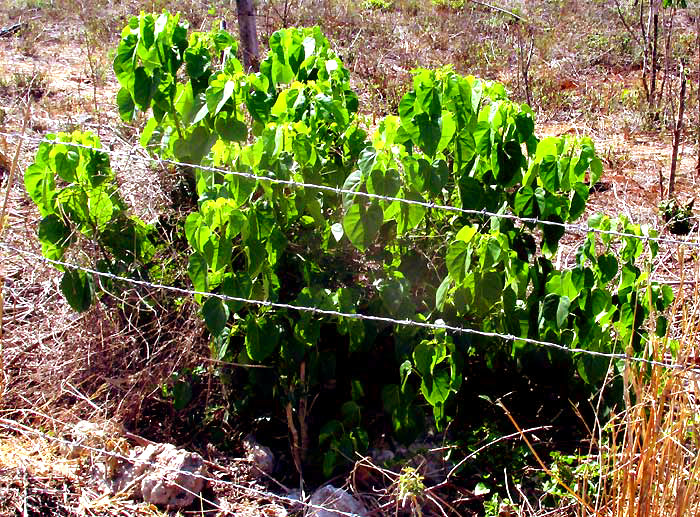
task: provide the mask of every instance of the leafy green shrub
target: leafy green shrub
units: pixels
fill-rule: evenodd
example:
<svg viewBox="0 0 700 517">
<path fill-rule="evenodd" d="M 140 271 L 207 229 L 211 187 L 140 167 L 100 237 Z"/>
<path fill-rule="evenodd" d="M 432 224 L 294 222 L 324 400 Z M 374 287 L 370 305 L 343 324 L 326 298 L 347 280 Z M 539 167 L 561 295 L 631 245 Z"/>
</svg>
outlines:
<svg viewBox="0 0 700 517">
<path fill-rule="evenodd" d="M 48 134 L 47 141 L 40 144 L 34 163 L 25 171 L 25 188 L 37 206 L 42 217 L 37 230 L 44 257 L 60 261 L 70 246 L 82 250 L 88 243 L 97 245 L 96 261 L 94 266 L 103 271 L 129 275 L 148 262 L 155 251 L 152 241 L 153 228 L 134 216 L 128 214 L 127 207 L 121 197 L 106 153 L 99 150 L 101 146 L 97 136 L 89 132 L 76 131 L 72 133 Z M 62 292 L 73 309 L 84 312 L 94 301 L 95 288 L 93 278 L 82 271 L 56 265 L 64 274 L 61 284 Z"/>
<path fill-rule="evenodd" d="M 671 233 L 678 235 L 687 235 L 691 230 L 694 224 L 693 219 L 694 215 L 693 212 L 694 198 L 684 205 L 680 204 L 676 198 L 670 198 L 659 203 L 659 211 L 664 221 L 668 226 Z"/>
<path fill-rule="evenodd" d="M 518 370 L 540 351 L 548 362 L 571 371 L 571 380 L 593 392 L 601 386 L 610 360 L 581 352 L 541 351 L 536 341 L 607 353 L 627 348 L 642 354 L 648 316 L 669 306 L 672 292 L 652 284 L 638 264 L 644 257 L 644 241 L 633 236 L 654 237 L 653 230 L 601 216 L 590 217 L 588 234 L 579 248 L 574 268 L 558 271 L 554 262 L 565 227 L 583 216 L 591 187 L 603 171 L 590 138 L 536 138 L 531 108 L 510 101 L 502 84 L 457 75 L 449 68 L 414 71 L 413 89 L 402 98 L 396 115 L 387 116 L 370 136 L 357 118 L 358 96 L 350 89 L 349 74 L 318 28 L 281 30 L 270 37 L 270 49 L 257 74 L 244 74 L 235 56 L 237 44 L 226 31 L 187 34 L 187 24 L 167 13 L 134 17 L 123 32 L 113 67 L 122 86 L 118 96 L 119 112 L 126 121 L 151 109 L 140 142 L 157 155 L 190 163 L 199 204 L 183 223 L 190 250 L 188 273 L 194 289 L 235 298 L 196 297 L 211 338 L 211 353 L 218 360 L 268 366 L 236 373 L 237 409 L 268 410 L 287 423 L 295 466 L 320 465 L 326 476 L 369 445 L 366 415 L 382 407 L 396 438 L 410 443 L 422 431 L 426 403 L 439 430 L 458 412 L 459 393 L 477 357 L 486 368 Z M 384 319 L 380 321 L 312 312 L 316 310 Z M 433 330 L 417 325 L 430 321 L 437 322 Z M 281 303 L 310 309 L 299 311 L 282 307 Z M 37 203 L 42 191 L 34 181 Z M 464 327 L 462 333 L 441 326 Z M 666 326 L 660 315 L 656 329 Z M 91 215 L 93 206 L 81 205 Z"/>
</svg>

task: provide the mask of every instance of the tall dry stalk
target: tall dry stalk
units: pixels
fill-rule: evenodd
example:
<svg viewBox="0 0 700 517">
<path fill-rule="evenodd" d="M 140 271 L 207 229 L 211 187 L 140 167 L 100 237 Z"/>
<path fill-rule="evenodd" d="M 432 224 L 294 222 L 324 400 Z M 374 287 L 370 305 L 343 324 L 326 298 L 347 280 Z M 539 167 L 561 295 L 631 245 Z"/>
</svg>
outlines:
<svg viewBox="0 0 700 517">
<path fill-rule="evenodd" d="M 700 324 L 700 292 L 695 282 L 695 291 L 690 295 L 686 295 L 681 285 L 674 310 L 680 323 L 676 362 L 689 365 L 688 369 L 672 370 L 659 366 L 634 366 L 631 370 L 631 387 L 636 397 L 636 403 L 622 414 L 612 419 L 609 425 L 611 434 L 610 445 L 601 451 L 602 482 L 605 487 L 596 504 L 599 513 L 613 517 L 691 517 L 700 515 L 700 447 L 698 407 L 695 400 L 700 376 L 690 370 L 696 359 L 698 340 L 695 334 Z M 660 361 L 668 357 L 670 340 L 657 338 L 652 344 L 650 358 Z"/>
</svg>

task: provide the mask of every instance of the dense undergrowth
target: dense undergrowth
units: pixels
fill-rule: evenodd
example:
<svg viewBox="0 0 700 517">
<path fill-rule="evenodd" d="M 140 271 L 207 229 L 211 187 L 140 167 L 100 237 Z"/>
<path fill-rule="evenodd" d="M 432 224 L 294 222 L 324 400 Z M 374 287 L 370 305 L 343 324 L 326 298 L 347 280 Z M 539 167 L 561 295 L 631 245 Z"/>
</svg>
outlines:
<svg viewBox="0 0 700 517">
<path fill-rule="evenodd" d="M 224 296 L 194 295 L 210 337 L 211 358 L 217 361 L 179 372 L 163 390 L 178 408 L 216 429 L 220 419 L 249 419 L 261 436 L 287 436 L 290 454 L 287 465 L 315 483 L 347 470 L 357 456 L 389 439 L 409 444 L 419 439 L 456 446 L 449 462 L 512 430 L 500 404 L 506 405 L 523 428 L 548 420 L 555 430 L 539 449 L 575 453 L 582 437 L 580 422 L 606 417 L 622 400 L 622 365 L 605 358 L 541 347 L 532 339 L 605 353 L 644 354 L 652 331 L 664 336 L 672 292 L 651 282 L 647 265 L 656 253 L 653 230 L 620 217 L 591 216 L 573 268 L 559 270 L 556 257 L 567 223 L 579 222 L 603 169 L 591 139 L 565 136 L 537 139 L 532 109 L 510 100 L 502 84 L 457 74 L 451 67 L 414 70 L 411 89 L 399 99 L 396 112 L 374 123 L 361 115 L 349 72 L 319 29 L 281 29 L 270 36 L 268 55 L 257 74 L 246 73 L 236 57 L 237 43 L 227 31 L 193 32 L 179 16 L 166 13 L 134 17 L 123 30 L 113 66 L 121 87 L 116 99 L 123 121 L 142 125 L 140 143 L 158 158 L 180 163 L 172 167 L 194 209 L 179 221 L 149 225 L 132 215 L 120 196 L 108 158 L 95 135 L 81 131 L 49 135 L 25 175 L 25 187 L 43 215 L 38 234 L 46 257 L 74 261 L 106 273 L 164 283 L 177 276 L 173 269 L 186 266 L 193 290 Z M 509 466 L 526 489 L 539 484 L 526 476 L 527 448 L 504 443 L 453 472 L 469 488 L 504 489 L 503 465 Z M 94 302 L 108 304 L 128 286 L 68 268 L 60 285 L 72 308 L 86 311 Z M 210 407 L 190 407 L 207 374 L 220 391 Z M 175 245 L 162 239 L 173 227 L 180 238 Z M 397 322 L 434 323 L 433 329 Z M 313 308 L 350 316 L 314 314 Z M 137 301 L 152 310 L 147 295 Z M 310 310 L 289 309 L 276 304 L 289 304 Z M 595 411 L 588 401 L 598 394 Z"/>
</svg>

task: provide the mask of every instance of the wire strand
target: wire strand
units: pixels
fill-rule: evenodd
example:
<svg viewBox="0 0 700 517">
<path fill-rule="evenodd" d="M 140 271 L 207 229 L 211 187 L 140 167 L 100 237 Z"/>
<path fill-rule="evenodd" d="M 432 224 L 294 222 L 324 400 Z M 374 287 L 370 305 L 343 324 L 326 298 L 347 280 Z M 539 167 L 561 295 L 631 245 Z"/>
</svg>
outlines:
<svg viewBox="0 0 700 517">
<path fill-rule="evenodd" d="M 436 203 L 382 195 L 323 185 L 257 175 L 250 173 L 230 170 L 222 168 L 195 164 L 168 159 L 145 156 L 135 156 L 133 152 L 117 151 L 105 148 L 98 148 L 73 142 L 62 142 L 55 140 L 26 136 L 25 140 L 37 143 L 46 143 L 76 147 L 105 153 L 111 156 L 125 156 L 147 162 L 199 169 L 205 171 L 231 175 L 242 178 L 282 185 L 303 189 L 305 188 L 334 193 L 340 195 L 356 196 L 374 200 L 403 203 L 424 208 L 476 216 L 501 218 L 523 223 L 563 228 L 565 231 L 583 234 L 593 233 L 641 240 L 667 244 L 683 245 L 691 247 L 700 247 L 700 241 L 694 240 L 686 240 L 646 235 L 642 235 L 590 227 L 585 225 L 553 221 L 530 217 L 524 217 L 508 213 L 500 213 L 484 210 L 468 209 Z M 17 134 L 0 132 L 0 136 L 19 138 Z"/>
<path fill-rule="evenodd" d="M 178 287 L 129 278 L 58 260 L 50 259 L 36 253 L 0 242 L 0 248 L 27 256 L 48 264 L 56 265 L 80 271 L 116 281 L 123 282 L 151 289 L 164 290 L 188 296 L 199 296 L 219 299 L 223 301 L 236 302 L 265 307 L 311 313 L 315 315 L 319 315 L 336 317 L 434 330 L 444 330 L 461 334 L 500 339 L 511 342 L 521 342 L 543 347 L 564 351 L 571 354 L 580 353 L 609 359 L 630 361 L 659 366 L 669 369 L 692 369 L 685 365 L 664 362 L 643 358 L 621 353 L 609 353 L 572 347 L 537 339 L 474 329 L 434 322 L 426 322 L 409 319 L 399 319 L 387 317 L 344 312 L 321 308 L 231 296 L 223 294 L 186 289 Z"/>
</svg>

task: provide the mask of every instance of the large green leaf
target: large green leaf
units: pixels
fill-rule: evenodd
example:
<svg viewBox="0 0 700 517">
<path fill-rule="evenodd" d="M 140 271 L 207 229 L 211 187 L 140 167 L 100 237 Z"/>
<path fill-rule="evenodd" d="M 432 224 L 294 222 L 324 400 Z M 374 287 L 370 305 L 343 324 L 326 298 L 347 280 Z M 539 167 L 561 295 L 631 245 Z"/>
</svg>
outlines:
<svg viewBox="0 0 700 517">
<path fill-rule="evenodd" d="M 466 270 L 468 269 L 471 258 L 472 250 L 472 245 L 460 240 L 453 243 L 449 247 L 446 259 L 446 263 L 450 277 L 459 285 L 464 279 Z"/>
<path fill-rule="evenodd" d="M 254 361 L 261 362 L 271 355 L 276 348 L 280 340 L 281 334 L 281 329 L 279 325 L 267 319 L 263 319 L 261 324 L 254 316 L 249 316 L 246 327 L 246 335 L 245 340 L 247 355 Z"/>
<path fill-rule="evenodd" d="M 224 329 L 228 320 L 229 314 L 229 310 L 227 306 L 220 298 L 214 297 L 208 297 L 202 307 L 202 313 L 207 327 L 212 336 L 219 336 Z"/>
<path fill-rule="evenodd" d="M 382 210 L 377 202 L 373 202 L 368 205 L 361 203 L 353 203 L 343 218 L 343 227 L 345 234 L 348 238 L 358 249 L 363 250 L 370 246 L 376 237 L 383 222 L 384 215 Z"/>
<path fill-rule="evenodd" d="M 81 312 L 86 311 L 92 304 L 94 296 L 94 281 L 92 276 L 82 271 L 70 269 L 64 272 L 60 285 L 61 290 L 72 309 Z"/>
</svg>

